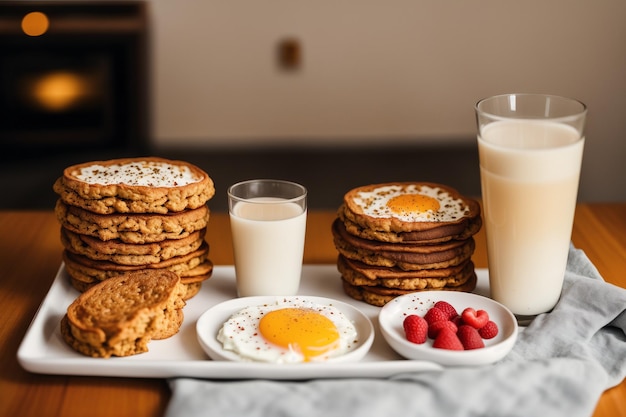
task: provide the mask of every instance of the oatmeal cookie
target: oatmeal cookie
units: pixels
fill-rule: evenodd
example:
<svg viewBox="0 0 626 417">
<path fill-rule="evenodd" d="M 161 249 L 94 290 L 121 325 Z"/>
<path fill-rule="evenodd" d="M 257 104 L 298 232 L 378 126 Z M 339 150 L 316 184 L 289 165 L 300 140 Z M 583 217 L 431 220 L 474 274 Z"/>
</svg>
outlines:
<svg viewBox="0 0 626 417">
<path fill-rule="evenodd" d="M 185 302 L 182 298 L 184 289 L 177 275 L 168 271 L 144 270 L 126 274 L 101 282 L 83 293 L 69 306 L 60 324 L 62 336 L 66 343 L 76 351 L 88 356 L 106 358 L 113 356 L 129 356 L 147 351 L 149 342 L 153 339 L 162 339 L 170 337 L 178 332 L 183 320 L 183 309 Z"/>
<path fill-rule="evenodd" d="M 53 185 L 54 190 L 66 204 L 79 207 L 98 214 L 124 213 L 158 213 L 162 214 L 198 208 L 205 204 L 213 197 L 215 190 L 213 182 L 207 173 L 198 167 L 186 162 L 153 157 L 129 158 L 89 162 L 67 167 Z"/>
<path fill-rule="evenodd" d="M 176 273 L 181 279 L 181 283 L 187 288 L 183 299 L 188 300 L 197 294 L 203 281 L 207 280 L 212 276 L 213 264 L 208 256 L 209 251 L 208 244 L 204 243 L 198 250 L 187 255 L 173 258 L 156 264 L 132 266 L 116 264 L 108 261 L 95 261 L 83 256 L 64 250 L 62 255 L 66 271 L 73 287 L 82 293 L 99 282 L 130 272 L 147 269 L 166 270 Z"/>
<path fill-rule="evenodd" d="M 124 243 L 140 244 L 160 242 L 167 239 L 180 239 L 188 237 L 193 232 L 206 228 L 209 220 L 210 212 L 207 205 L 203 205 L 199 208 L 164 214 L 127 213 L 97 214 L 75 206 L 68 205 L 59 198 L 55 207 L 55 213 L 58 220 L 64 228 L 78 234 L 91 236 L 106 241 L 118 239 Z"/>
<path fill-rule="evenodd" d="M 125 243 L 118 240 L 103 241 L 90 236 L 77 234 L 61 227 L 61 242 L 68 251 L 81 255 L 93 260 L 109 261 L 117 264 L 138 266 L 159 263 L 175 257 L 187 255 L 199 249 L 203 242 L 206 229 L 199 230 L 182 239 L 172 239 L 154 243 L 138 244 Z"/>
</svg>

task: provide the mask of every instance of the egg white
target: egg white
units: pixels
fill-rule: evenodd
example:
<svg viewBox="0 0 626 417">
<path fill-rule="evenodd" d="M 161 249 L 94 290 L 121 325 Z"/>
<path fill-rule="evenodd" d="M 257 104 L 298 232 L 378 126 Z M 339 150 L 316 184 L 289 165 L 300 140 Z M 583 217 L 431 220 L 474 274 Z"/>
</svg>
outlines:
<svg viewBox="0 0 626 417">
<path fill-rule="evenodd" d="M 432 187 L 425 185 L 408 184 L 410 185 L 392 185 L 382 186 L 369 191 L 361 191 L 353 200 L 356 205 L 361 208 L 364 214 L 376 218 L 396 218 L 400 220 L 409 222 L 430 221 L 440 221 L 442 222 L 458 220 L 464 216 L 467 208 L 463 201 L 455 198 L 445 190 L 438 187 Z M 387 204 L 393 198 L 405 194 L 421 194 L 435 199 L 439 202 L 440 208 L 436 211 L 406 211 L 400 214 L 392 211 Z"/>
<path fill-rule="evenodd" d="M 223 349 L 234 352 L 244 361 L 253 361 L 273 363 L 299 363 L 304 362 L 304 355 L 294 350 L 281 347 L 268 342 L 261 334 L 259 330 L 259 322 L 264 315 L 271 311 L 283 308 L 305 308 L 312 309 L 331 320 L 335 325 L 339 334 L 339 346 L 335 349 L 317 357 L 311 358 L 311 361 L 320 362 L 343 354 L 354 348 L 357 343 L 357 332 L 355 326 L 342 312 L 332 305 L 324 305 L 294 298 L 269 304 L 250 306 L 236 312 L 223 324 L 218 333 L 217 340 L 222 343 Z"/>
</svg>

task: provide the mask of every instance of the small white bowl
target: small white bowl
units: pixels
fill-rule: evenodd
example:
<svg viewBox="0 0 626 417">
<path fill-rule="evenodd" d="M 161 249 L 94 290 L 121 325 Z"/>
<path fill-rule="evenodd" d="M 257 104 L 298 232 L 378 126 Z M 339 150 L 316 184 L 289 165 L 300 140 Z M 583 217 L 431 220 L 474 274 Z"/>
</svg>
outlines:
<svg viewBox="0 0 626 417">
<path fill-rule="evenodd" d="M 518 334 L 518 325 L 515 317 L 512 312 L 502 305 L 489 298 L 470 293 L 449 291 L 423 291 L 400 296 L 392 300 L 382 307 L 379 314 L 379 322 L 382 335 L 389 345 L 399 354 L 408 359 L 430 361 L 449 366 L 468 366 L 483 365 L 493 363 L 503 358 L 510 352 L 514 345 Z M 464 309 L 470 307 L 487 311 L 491 320 L 497 324 L 499 329 L 498 335 L 494 339 L 484 340 L 486 347 L 478 349 L 462 351 L 447 350 L 433 347 L 433 340 L 429 338 L 424 344 L 417 344 L 409 342 L 406 338 L 403 326 L 404 317 L 413 313 L 422 316 L 439 300 L 448 302 L 461 314 Z"/>
<path fill-rule="evenodd" d="M 329 298 L 309 296 L 257 296 L 253 297 L 244 297 L 232 299 L 213 306 L 203 313 L 197 321 L 196 326 L 197 339 L 205 352 L 212 360 L 233 361 L 246 361 L 230 350 L 224 350 L 221 343 L 217 339 L 217 335 L 224 322 L 228 320 L 231 315 L 246 307 L 258 305 L 272 304 L 289 300 L 295 304 L 299 302 L 308 302 L 333 306 L 339 310 L 354 324 L 358 336 L 358 340 L 349 351 L 341 355 L 327 359 L 323 363 L 355 362 L 360 360 L 367 354 L 371 347 L 374 339 L 374 331 L 373 324 L 365 314 L 351 305 Z"/>
</svg>

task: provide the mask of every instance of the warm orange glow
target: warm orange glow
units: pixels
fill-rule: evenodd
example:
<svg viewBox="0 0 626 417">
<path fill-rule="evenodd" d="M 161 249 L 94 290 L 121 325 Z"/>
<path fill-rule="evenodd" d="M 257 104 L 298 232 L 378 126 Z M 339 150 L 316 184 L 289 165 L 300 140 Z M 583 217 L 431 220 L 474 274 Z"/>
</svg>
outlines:
<svg viewBox="0 0 626 417">
<path fill-rule="evenodd" d="M 26 35 L 33 36 L 38 36 L 42 35 L 47 32 L 49 26 L 49 22 L 48 18 L 44 13 L 38 12 L 32 12 L 27 14 L 26 14 L 22 20 L 21 26 L 23 31 Z"/>
<path fill-rule="evenodd" d="M 36 80 L 33 86 L 32 94 L 36 101 L 42 106 L 53 111 L 61 111 L 71 107 L 88 95 L 90 89 L 88 83 L 80 75 L 69 72 L 64 72 L 60 71 L 47 74 Z"/>
</svg>

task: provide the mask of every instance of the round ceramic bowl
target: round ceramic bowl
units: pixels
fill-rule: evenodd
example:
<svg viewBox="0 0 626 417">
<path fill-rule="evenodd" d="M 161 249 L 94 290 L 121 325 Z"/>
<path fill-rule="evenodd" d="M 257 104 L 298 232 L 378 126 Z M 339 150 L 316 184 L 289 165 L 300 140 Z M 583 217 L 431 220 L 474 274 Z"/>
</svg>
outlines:
<svg viewBox="0 0 626 417">
<path fill-rule="evenodd" d="M 518 326 L 515 316 L 507 308 L 491 299 L 471 293 L 447 291 L 425 291 L 396 297 L 381 308 L 379 315 L 379 322 L 382 335 L 389 345 L 399 354 L 407 359 L 432 361 L 447 366 L 470 366 L 490 364 L 498 361 L 506 356 L 514 346 L 518 333 Z M 424 344 L 410 343 L 406 338 L 403 326 L 404 318 L 412 313 L 422 316 L 439 300 L 448 302 L 456 309 L 459 314 L 466 308 L 470 307 L 476 310 L 484 310 L 488 312 L 490 319 L 498 325 L 499 331 L 496 337 L 486 340 L 484 348 L 460 351 L 447 350 L 433 347 L 433 340 L 429 338 Z"/>
</svg>

